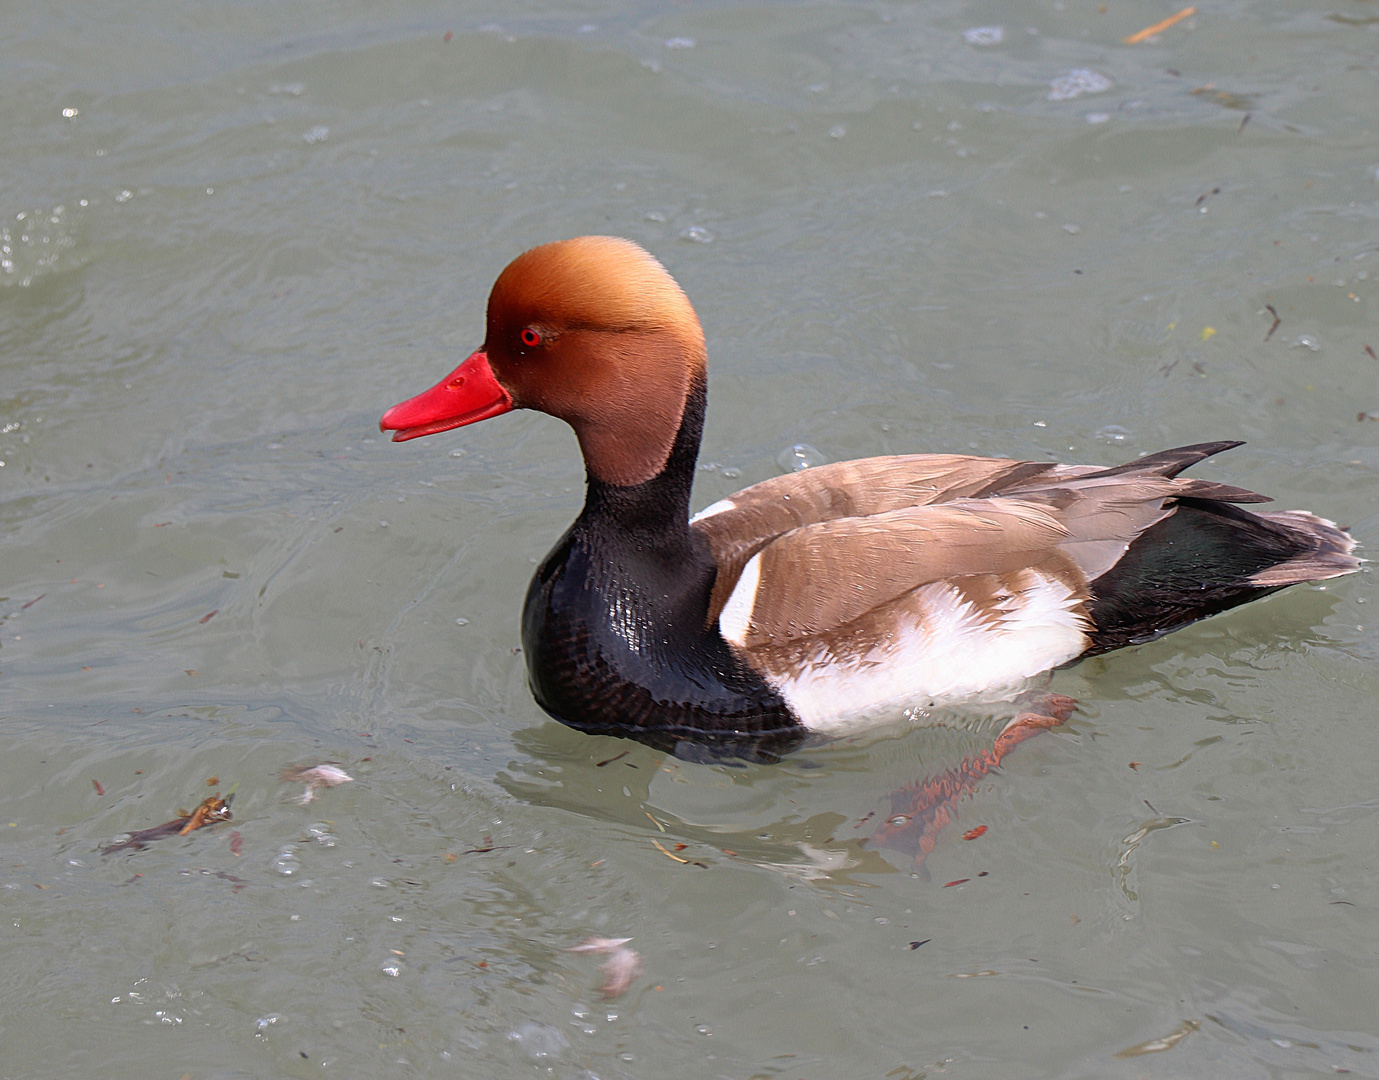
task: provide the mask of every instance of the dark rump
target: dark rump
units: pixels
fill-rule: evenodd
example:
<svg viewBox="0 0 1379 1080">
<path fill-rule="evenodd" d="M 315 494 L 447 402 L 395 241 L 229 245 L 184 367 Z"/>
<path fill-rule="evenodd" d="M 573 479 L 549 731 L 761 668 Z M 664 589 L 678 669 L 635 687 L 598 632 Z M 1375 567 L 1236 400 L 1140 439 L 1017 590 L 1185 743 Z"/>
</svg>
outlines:
<svg viewBox="0 0 1379 1080">
<path fill-rule="evenodd" d="M 1344 532 L 1311 515 L 1259 515 L 1213 499 L 1181 498 L 1173 514 L 1152 526 L 1135 540 L 1114 567 L 1091 584 L 1092 646 L 1082 655 L 1091 655 L 1143 642 L 1292 584 L 1349 573 L 1359 565 L 1349 553 L 1354 544 Z"/>
</svg>

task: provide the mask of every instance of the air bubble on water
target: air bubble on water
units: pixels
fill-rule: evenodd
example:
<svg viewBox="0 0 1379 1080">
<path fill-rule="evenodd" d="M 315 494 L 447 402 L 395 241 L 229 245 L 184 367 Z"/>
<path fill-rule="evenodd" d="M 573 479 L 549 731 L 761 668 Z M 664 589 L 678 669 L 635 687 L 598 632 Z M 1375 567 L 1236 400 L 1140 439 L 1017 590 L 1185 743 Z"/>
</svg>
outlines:
<svg viewBox="0 0 1379 1080">
<path fill-rule="evenodd" d="M 1062 230 L 1071 235 L 1075 235 L 1081 231 L 1081 226 L 1073 223 L 1067 223 L 1062 226 Z"/>
<path fill-rule="evenodd" d="M 301 96 L 304 91 L 304 84 L 299 82 L 294 83 L 282 84 L 274 84 L 270 85 L 269 90 L 270 95 L 279 95 L 284 94 L 292 96 Z"/>
<path fill-rule="evenodd" d="M 1130 433 L 1126 428 L 1112 424 L 1101 427 L 1094 433 L 1094 437 L 1100 442 L 1113 445 L 1123 443 L 1130 437 Z"/>
<path fill-rule="evenodd" d="M 1293 348 L 1305 348 L 1311 351 L 1319 351 L 1321 346 L 1318 340 L 1311 335 L 1303 334 L 1297 337 L 1290 347 Z"/>
<path fill-rule="evenodd" d="M 829 130 L 829 137 L 836 139 L 840 139 L 846 136 L 846 127 L 843 125 L 836 125 Z"/>
<path fill-rule="evenodd" d="M 673 37 L 665 41 L 665 48 L 674 50 L 695 48 L 696 43 L 695 39 L 688 37 Z"/>
<path fill-rule="evenodd" d="M 302 138 L 308 144 L 312 144 L 324 141 L 329 136 L 329 127 L 322 125 L 317 125 L 305 132 Z"/>
<path fill-rule="evenodd" d="M 469 624 L 469 620 L 463 617 L 459 617 L 455 619 L 456 625 L 461 626 L 466 626 Z"/>
<path fill-rule="evenodd" d="M 389 959 L 382 964 L 381 969 L 382 973 L 390 977 L 397 978 L 402 975 L 404 968 L 400 961 L 393 959 Z"/>
<path fill-rule="evenodd" d="M 664 213 L 657 211 L 649 211 L 644 214 L 644 219 L 651 222 L 665 222 L 667 219 Z"/>
<path fill-rule="evenodd" d="M 332 833 L 330 824 L 323 822 L 317 822 L 308 826 L 306 830 L 308 836 L 318 843 L 328 847 L 334 847 L 338 842 L 338 838 Z"/>
<path fill-rule="evenodd" d="M 714 235 L 707 229 L 700 226 L 689 226 L 680 232 L 680 238 L 686 240 L 698 243 L 710 243 L 715 239 Z"/>
<path fill-rule="evenodd" d="M 999 25 L 968 28 L 963 31 L 963 38 L 968 44 L 976 46 L 989 46 L 1001 43 L 1004 39 L 1005 33 L 1003 27 Z"/>
<path fill-rule="evenodd" d="M 133 198 L 133 194 L 131 190 L 127 189 L 122 189 L 115 197 L 116 202 L 120 203 L 124 203 Z"/>
<path fill-rule="evenodd" d="M 560 1055 L 569 1045 L 565 1035 L 557 1028 L 528 1019 L 510 1032 L 507 1037 L 509 1041 L 521 1047 L 528 1057 L 537 1061 L 546 1060 Z"/>
<path fill-rule="evenodd" d="M 390 887 L 390 883 L 385 879 L 380 877 L 375 877 L 370 880 L 369 884 L 374 887 L 385 889 Z"/>
<path fill-rule="evenodd" d="M 79 114 L 79 110 L 74 107 L 67 107 L 62 109 L 62 115 L 66 118 L 74 118 Z"/>
<path fill-rule="evenodd" d="M 1052 80 L 1048 100 L 1053 101 L 1062 101 L 1071 100 L 1086 94 L 1100 93 L 1110 89 L 1115 84 L 1107 77 L 1089 69 L 1074 69 Z"/>
<path fill-rule="evenodd" d="M 1087 123 L 1097 125 L 1107 123 L 1110 119 L 1110 114 L 1101 112 L 1086 113 L 1085 119 Z"/>
<path fill-rule="evenodd" d="M 777 463 L 783 472 L 798 472 L 827 463 L 827 457 L 816 448 L 808 444 L 798 443 L 784 449 L 777 456 Z"/>
<path fill-rule="evenodd" d="M 261 1038 L 266 1036 L 270 1031 L 283 1017 L 277 1013 L 270 1013 L 258 1018 L 254 1022 L 255 1036 Z"/>
<path fill-rule="evenodd" d="M 731 479 L 741 478 L 742 471 L 740 468 L 732 467 L 726 467 L 721 470 L 721 475 L 726 478 Z"/>
<path fill-rule="evenodd" d="M 300 861 L 296 857 L 293 849 L 289 848 L 280 852 L 274 859 L 271 865 L 274 871 L 284 876 L 290 876 L 301 869 Z"/>
</svg>

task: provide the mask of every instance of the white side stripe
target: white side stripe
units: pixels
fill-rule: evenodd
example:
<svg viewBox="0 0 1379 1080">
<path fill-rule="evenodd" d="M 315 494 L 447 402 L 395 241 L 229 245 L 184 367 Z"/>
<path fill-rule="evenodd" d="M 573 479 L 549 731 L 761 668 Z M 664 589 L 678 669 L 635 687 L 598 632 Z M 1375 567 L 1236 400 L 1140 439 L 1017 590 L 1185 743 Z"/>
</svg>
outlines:
<svg viewBox="0 0 1379 1080">
<path fill-rule="evenodd" d="M 760 582 L 761 562 L 759 552 L 747 562 L 719 617 L 720 632 L 726 640 L 740 647 L 744 646 L 750 624 L 757 591 Z"/>
<path fill-rule="evenodd" d="M 724 498 L 711 504 L 690 518 L 691 523 L 696 522 L 721 513 L 735 509 L 736 505 L 732 500 Z"/>
</svg>

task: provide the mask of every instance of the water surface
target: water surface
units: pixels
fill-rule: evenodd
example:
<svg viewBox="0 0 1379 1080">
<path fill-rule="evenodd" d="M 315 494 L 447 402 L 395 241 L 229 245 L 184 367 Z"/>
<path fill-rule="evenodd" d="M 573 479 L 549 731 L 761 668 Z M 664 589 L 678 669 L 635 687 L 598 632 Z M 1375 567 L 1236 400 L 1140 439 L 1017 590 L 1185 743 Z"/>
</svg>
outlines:
<svg viewBox="0 0 1379 1080">
<path fill-rule="evenodd" d="M 1375 632 L 1368 576 L 1293 589 L 1154 643 L 1058 672 L 1052 686 L 1081 703 L 1067 727 L 1024 744 L 958 813 L 924 864 L 862 844 L 893 791 L 990 743 L 991 729 L 966 716 L 937 731 L 898 722 L 770 765 L 693 764 L 549 723 L 525 688 L 516 617 L 529 572 L 578 510 L 584 477 L 569 430 L 531 413 L 395 447 L 376 431 L 381 410 L 433 383 L 480 342 L 488 284 L 526 246 L 592 231 L 630 236 L 661 258 L 696 303 L 710 341 L 710 406 L 695 507 L 777 473 L 781 451 L 806 442 L 828 459 L 926 450 L 1113 464 L 1169 445 L 1231 437 L 1249 444 L 1197 470 L 1347 523 L 1372 548 L 1379 455 L 1379 292 L 1379 17 L 1364 0 L 1216 4 L 1140 46 L 1120 42 L 1172 7 L 1085 2 L 825 3 L 125 4 L 17 6 L 0 20 L 0 149 L 0 1076 L 1094 1077 L 1379 1075 Z M 101 847 L 233 787 L 235 822 L 110 856 Z M 563 951 L 588 935 L 632 936 L 646 971 L 622 999 L 602 1001 L 596 959 Z M 357 779 L 302 807 L 280 768 L 336 760 Z"/>
</svg>

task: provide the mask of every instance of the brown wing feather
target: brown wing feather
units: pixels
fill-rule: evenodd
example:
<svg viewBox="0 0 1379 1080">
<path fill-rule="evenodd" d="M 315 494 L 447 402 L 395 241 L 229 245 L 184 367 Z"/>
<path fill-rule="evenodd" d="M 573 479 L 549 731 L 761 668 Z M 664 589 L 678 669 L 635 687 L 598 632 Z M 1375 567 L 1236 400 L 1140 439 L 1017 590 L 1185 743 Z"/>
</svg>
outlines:
<svg viewBox="0 0 1379 1080">
<path fill-rule="evenodd" d="M 1203 480 L 1175 478 L 1182 469 L 1234 443 L 1214 443 L 1168 450 L 1112 469 L 950 455 L 907 455 L 839 463 L 764 481 L 730 497 L 733 507 L 693 523 L 709 542 L 719 567 L 708 618 L 716 621 L 750 557 L 761 553 L 760 581 L 750 633 L 758 643 L 795 639 L 835 629 L 927 582 L 1037 568 L 1060 577 L 1078 592 L 1110 570 L 1142 532 L 1172 514 L 1180 497 L 1242 503 L 1270 501 L 1245 489 Z M 770 582 L 789 578 L 791 589 L 773 588 Z"/>
<path fill-rule="evenodd" d="M 762 481 L 731 496 L 733 508 L 693 522 L 692 527 L 708 541 L 719 570 L 708 613 L 709 622 L 715 622 L 747 561 L 767 544 L 791 530 L 826 521 L 864 517 L 971 496 L 986 495 L 1003 486 L 1067 468 L 1050 464 L 954 455 L 898 455 L 834 463 Z"/>
<path fill-rule="evenodd" d="M 930 582 L 965 577 L 1006 574 L 1033 568 L 1058 578 L 1078 592 L 1085 582 L 1073 559 L 1059 549 L 1069 539 L 1067 531 L 1047 507 L 1012 499 L 961 499 L 944 505 L 906 508 L 863 518 L 842 518 L 799 527 L 771 541 L 759 551 L 760 573 L 749 626 L 740 644 L 749 649 L 810 637 L 842 627 L 872 610 Z M 772 581 L 790 580 L 791 588 L 772 588 Z"/>
</svg>

